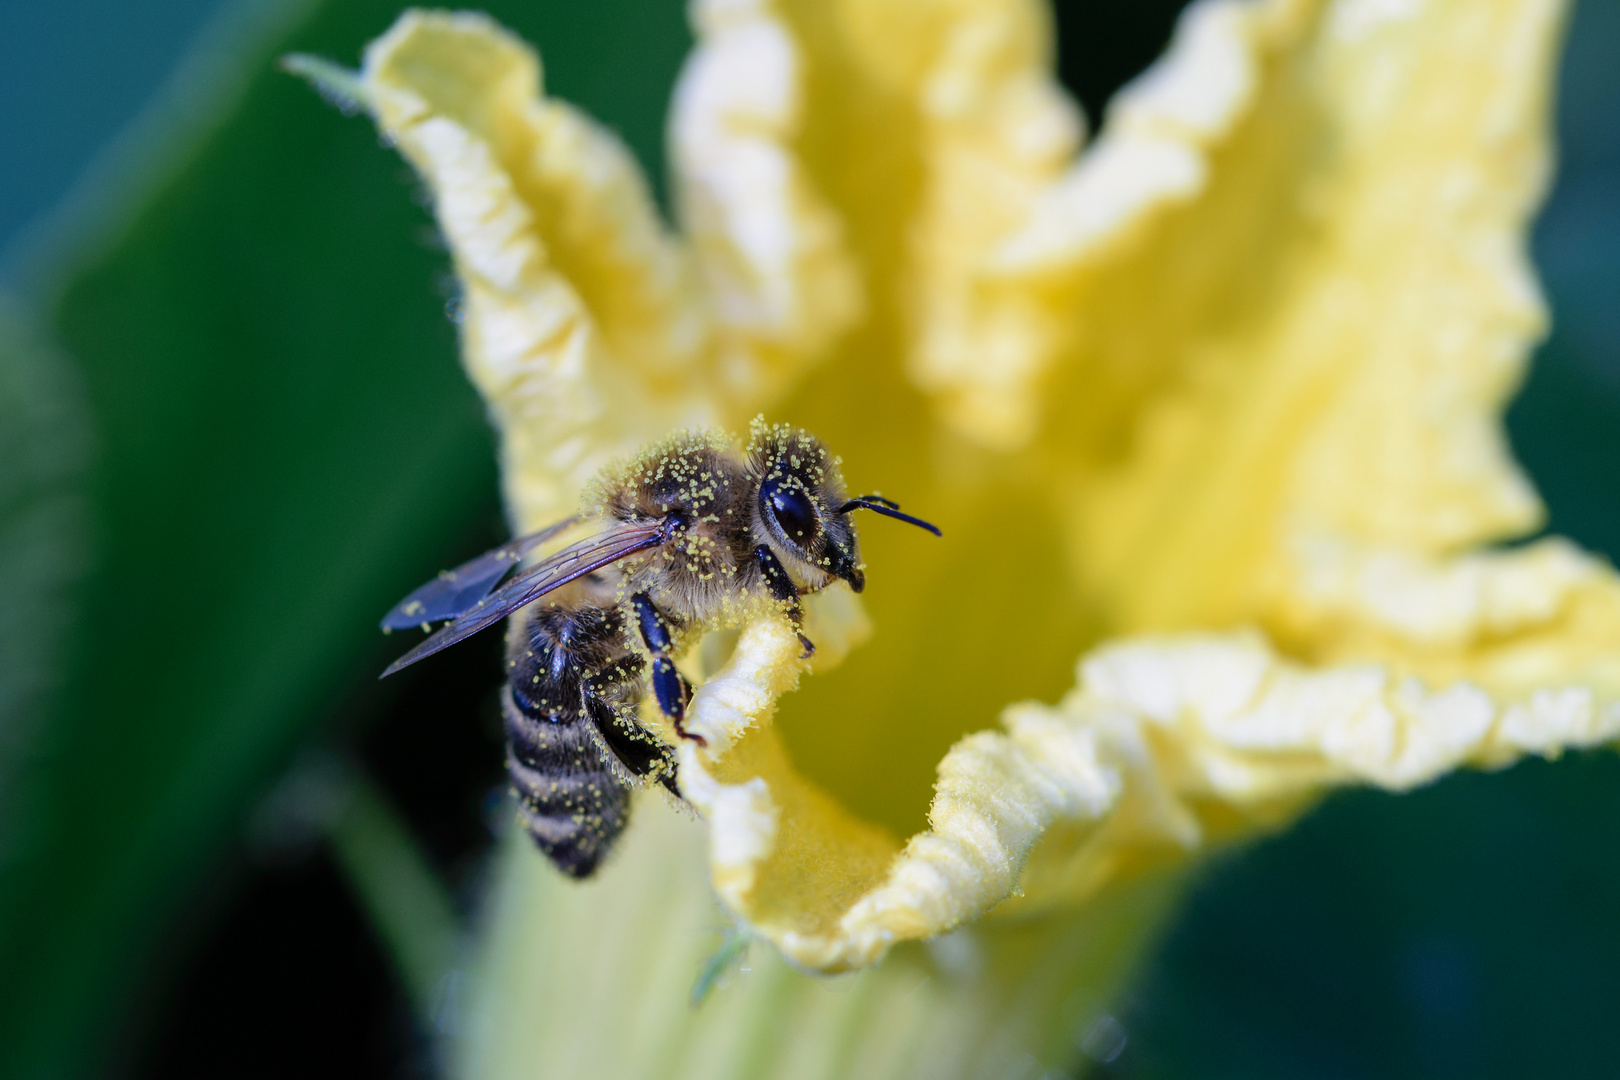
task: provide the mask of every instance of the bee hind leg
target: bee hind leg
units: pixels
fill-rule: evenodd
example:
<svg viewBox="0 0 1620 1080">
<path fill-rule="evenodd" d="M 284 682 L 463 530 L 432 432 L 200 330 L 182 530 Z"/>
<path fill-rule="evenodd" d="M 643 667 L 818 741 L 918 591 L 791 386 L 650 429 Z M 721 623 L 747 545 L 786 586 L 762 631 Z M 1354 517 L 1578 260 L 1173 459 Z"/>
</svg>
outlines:
<svg viewBox="0 0 1620 1080">
<path fill-rule="evenodd" d="M 661 711 L 669 717 L 679 737 L 707 746 L 707 740 L 697 733 L 688 731 L 684 725 L 685 710 L 693 689 L 669 658 L 668 651 L 672 646 L 672 635 L 666 618 L 646 593 L 637 593 L 631 597 L 642 639 L 652 658 L 652 681 L 654 693 Z"/>
</svg>

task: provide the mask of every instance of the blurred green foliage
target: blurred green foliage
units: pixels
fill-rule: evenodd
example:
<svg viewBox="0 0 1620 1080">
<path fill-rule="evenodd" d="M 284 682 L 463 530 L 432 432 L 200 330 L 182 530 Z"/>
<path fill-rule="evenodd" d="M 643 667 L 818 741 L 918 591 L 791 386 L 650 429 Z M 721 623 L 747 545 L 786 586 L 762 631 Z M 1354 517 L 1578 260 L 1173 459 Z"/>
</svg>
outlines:
<svg viewBox="0 0 1620 1080">
<path fill-rule="evenodd" d="M 286 50 L 319 52 L 348 61 L 395 18 L 398 3 L 319 4 L 285 40 L 255 42 L 246 94 L 139 206 L 112 243 L 88 254 L 36 305 L 40 319 L 76 366 L 82 394 L 44 392 L 21 381 L 42 370 L 71 385 L 23 329 L 0 328 L 0 410 L 37 419 L 5 430 L 53 465 L 13 486 L 81 483 L 87 504 L 88 570 L 80 578 L 52 695 L 29 728 L 8 723 L 0 896 L 0 1076 L 62 1076 L 97 1068 L 127 998 L 167 930 L 166 919 L 295 745 L 383 664 L 375 620 L 402 592 L 454 557 L 469 524 L 497 512 L 492 444 L 478 401 L 458 370 L 443 284 L 448 266 L 405 168 L 364 121 L 344 118 L 272 64 Z M 491 4 L 493 13 L 531 40 L 547 41 L 548 84 L 620 129 L 645 162 L 658 162 L 665 98 L 687 41 L 679 4 Z M 78 478 L 73 454 L 49 443 L 81 422 L 95 433 L 88 473 Z M 47 609 L 59 612 L 63 580 L 19 562 Z M 5 492 L 6 538 L 38 499 Z M 73 538 L 33 546 L 72 560 Z"/>
</svg>

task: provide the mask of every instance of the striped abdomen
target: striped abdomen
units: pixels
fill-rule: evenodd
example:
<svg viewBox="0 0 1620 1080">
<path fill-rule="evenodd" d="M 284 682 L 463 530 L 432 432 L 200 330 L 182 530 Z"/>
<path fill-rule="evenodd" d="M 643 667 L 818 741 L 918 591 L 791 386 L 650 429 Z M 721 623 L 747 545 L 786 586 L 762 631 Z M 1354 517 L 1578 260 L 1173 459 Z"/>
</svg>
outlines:
<svg viewBox="0 0 1620 1080">
<path fill-rule="evenodd" d="M 509 776 L 518 798 L 520 819 L 540 848 L 563 871 L 579 879 L 591 875 L 626 825 L 634 778 L 656 775 L 673 789 L 673 752 L 634 719 L 643 693 L 643 660 L 625 641 L 623 622 L 616 608 L 591 605 L 570 606 L 534 607 L 519 617 L 509 648 L 509 680 L 503 694 Z"/>
</svg>

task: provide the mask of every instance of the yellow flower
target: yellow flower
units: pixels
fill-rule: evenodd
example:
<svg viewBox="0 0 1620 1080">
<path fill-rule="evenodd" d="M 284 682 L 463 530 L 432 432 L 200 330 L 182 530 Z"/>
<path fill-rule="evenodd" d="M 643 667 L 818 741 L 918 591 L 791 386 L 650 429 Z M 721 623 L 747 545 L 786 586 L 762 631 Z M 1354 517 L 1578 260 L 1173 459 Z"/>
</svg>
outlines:
<svg viewBox="0 0 1620 1080">
<path fill-rule="evenodd" d="M 1122 970 L 1188 860 L 1214 843 L 1282 823 L 1336 784 L 1408 789 L 1462 765 L 1494 767 L 1620 736 L 1620 590 L 1609 567 L 1559 539 L 1499 547 L 1538 528 L 1543 508 L 1508 454 L 1499 417 L 1546 318 L 1524 251 L 1525 226 L 1547 179 L 1548 80 L 1564 7 L 1555 0 L 1202 0 L 1185 14 L 1168 55 L 1117 98 L 1094 142 L 1051 75 L 1048 15 L 1034 0 L 698 0 L 698 47 L 682 73 L 670 126 L 678 233 L 663 226 L 630 156 L 612 135 L 563 102 L 542 97 L 536 56 L 480 15 L 410 12 L 369 50 L 351 90 L 430 185 L 463 289 L 463 359 L 500 428 L 506 499 L 519 532 L 565 517 L 600 466 L 685 425 L 743 427 L 756 411 L 810 428 L 842 455 L 852 484 L 895 496 L 945 528 L 937 545 L 868 522 L 866 608 L 840 586 L 811 605 L 821 652 L 810 675 L 785 622 L 755 621 L 698 690 L 689 722 L 708 742 L 680 747 L 682 789 L 705 823 L 709 882 L 733 916 L 801 968 L 828 973 L 871 965 L 899 942 L 934 938 L 995 911 L 1007 942 L 1037 922 L 1090 928 L 979 982 L 1089 957 L 1096 973 Z M 649 903 L 611 889 L 666 874 L 669 927 L 701 924 L 702 902 L 680 889 L 694 827 L 646 800 L 624 850 L 598 883 L 565 891 L 512 849 L 495 977 L 538 985 L 540 920 L 598 920 L 590 948 Z M 981 963 L 954 937 L 929 955 L 934 975 Z M 1046 1017 L 1065 973 L 1025 1006 Z M 998 1013 L 1014 1047 L 1040 1042 Z M 655 1055 L 657 1040 L 613 1053 Z"/>
</svg>

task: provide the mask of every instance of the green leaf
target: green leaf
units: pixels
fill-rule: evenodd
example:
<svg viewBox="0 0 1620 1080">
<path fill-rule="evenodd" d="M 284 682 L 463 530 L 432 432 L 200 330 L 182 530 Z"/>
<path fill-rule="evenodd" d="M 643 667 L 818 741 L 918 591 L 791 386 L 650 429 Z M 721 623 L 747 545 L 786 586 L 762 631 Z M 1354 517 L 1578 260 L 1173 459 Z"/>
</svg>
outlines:
<svg viewBox="0 0 1620 1080">
<path fill-rule="evenodd" d="M 21 363 L 11 338 L 0 334 L 0 397 L 34 368 L 64 386 L 81 383 L 96 448 L 83 486 L 92 542 L 76 609 L 58 597 L 77 557 L 72 537 L 37 547 L 63 566 L 32 574 L 34 605 L 65 626 L 59 680 L 47 682 L 48 657 L 20 668 L 42 676 L 24 695 L 32 722 L 6 725 L 28 739 L 3 751 L 0 870 L 0 1076 L 67 1076 L 97 1068 L 128 996 L 149 972 L 176 905 L 235 837 L 242 817 L 298 743 L 334 720 L 346 690 L 371 681 L 389 647 L 376 634 L 376 617 L 419 580 L 462 554 L 456 543 L 495 508 L 493 445 L 479 403 L 460 374 L 440 283 L 448 266 L 404 167 L 363 121 L 343 118 L 273 62 L 293 49 L 350 59 L 398 14 L 395 5 L 366 1 L 288 8 L 303 21 L 289 33 L 254 9 L 261 32 L 215 69 L 239 85 L 220 89 L 229 114 L 196 124 L 210 102 L 202 81 L 183 81 L 190 135 L 164 144 L 163 167 L 128 171 L 151 190 L 120 189 L 117 168 L 102 178 L 101 206 L 83 207 L 72 253 L 46 252 L 54 287 L 36 306 L 75 367 Z M 677 3 L 633 4 L 497 6 L 493 13 L 546 51 L 549 86 L 617 126 L 645 161 L 656 161 L 667 93 L 686 42 Z M 30 609 L 6 592 L 5 619 Z"/>
<path fill-rule="evenodd" d="M 74 607 L 73 585 L 82 577 L 88 557 L 88 524 L 83 485 L 89 450 L 89 422 L 81 389 L 65 361 L 45 341 L 41 331 L 12 298 L 0 296 L 0 497 L 0 655 L 0 866 L 14 860 L 23 840 L 19 830 L 27 802 L 27 788 L 19 782 L 26 751 L 51 693 L 58 688 L 64 642 Z"/>
</svg>

